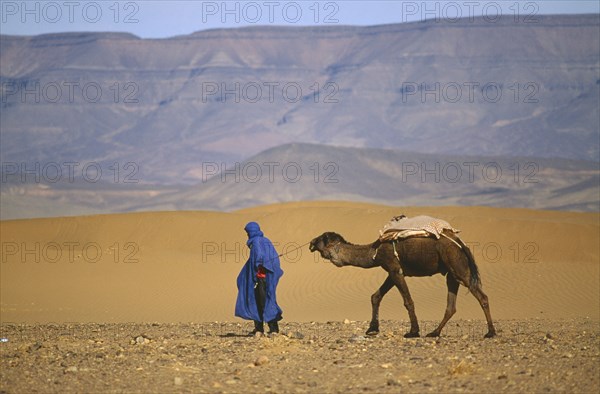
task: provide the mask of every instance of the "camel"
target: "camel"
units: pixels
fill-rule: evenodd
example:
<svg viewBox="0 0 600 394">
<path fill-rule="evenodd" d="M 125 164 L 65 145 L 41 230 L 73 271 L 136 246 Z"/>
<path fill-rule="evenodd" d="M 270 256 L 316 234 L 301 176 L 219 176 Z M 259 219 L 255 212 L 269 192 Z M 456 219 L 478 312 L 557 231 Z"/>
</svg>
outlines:
<svg viewBox="0 0 600 394">
<path fill-rule="evenodd" d="M 330 261 L 338 267 L 353 266 L 364 268 L 382 267 L 388 274 L 384 282 L 371 297 L 372 309 L 372 317 L 366 335 L 375 335 L 379 333 L 379 307 L 383 298 L 392 287 L 396 286 L 401 294 L 410 319 L 411 330 L 403 336 L 407 338 L 419 337 L 419 327 L 412 299 L 404 276 L 417 277 L 431 276 L 439 273 L 445 275 L 448 290 L 447 305 L 443 318 L 437 328 L 427 335 L 427 337 L 438 337 L 446 323 L 456 313 L 456 300 L 460 283 L 468 288 L 481 305 L 487 321 L 488 331 L 484 338 L 490 338 L 496 335 L 486 294 L 482 290 L 480 276 L 471 251 L 454 232 L 444 229 L 443 236 L 438 239 L 431 237 L 415 237 L 384 242 L 378 240 L 371 244 L 363 245 L 355 245 L 348 242 L 339 234 L 327 231 L 310 242 L 310 252 L 318 251 L 322 257 Z"/>
</svg>

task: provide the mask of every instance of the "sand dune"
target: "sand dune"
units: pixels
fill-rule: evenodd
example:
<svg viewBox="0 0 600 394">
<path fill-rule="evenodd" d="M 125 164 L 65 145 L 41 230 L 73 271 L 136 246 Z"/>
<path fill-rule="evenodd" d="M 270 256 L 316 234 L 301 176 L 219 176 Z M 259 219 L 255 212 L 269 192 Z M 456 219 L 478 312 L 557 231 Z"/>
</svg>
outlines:
<svg viewBox="0 0 600 394">
<path fill-rule="evenodd" d="M 401 213 L 408 215 L 426 214 L 443 218 L 462 231 L 461 236 L 474 252 L 491 305 L 493 317 L 497 319 L 589 317 L 600 320 L 600 214 L 475 207 L 395 207 L 343 202 L 312 202 L 263 206 L 229 213 L 207 212 L 176 212 L 142 213 L 0 222 L 2 249 L 1 278 L 1 322 L 183 322 L 232 321 L 236 290 L 235 279 L 247 256 L 243 226 L 250 220 L 258 221 L 280 252 L 289 252 L 282 260 L 283 276 L 279 290 L 279 299 L 287 321 L 367 320 L 370 316 L 370 295 L 386 277 L 382 269 L 337 268 L 308 251 L 307 246 L 294 250 L 325 231 L 337 231 L 352 243 L 368 243 L 376 239 L 378 231 L 391 216 Z M 436 320 L 442 317 L 446 298 L 445 281 L 441 275 L 428 278 L 408 278 L 419 319 Z M 483 319 L 483 313 L 473 297 L 463 288 L 459 292 L 457 319 Z M 382 303 L 381 319 L 406 319 L 407 315 L 398 292 L 392 291 Z"/>
</svg>

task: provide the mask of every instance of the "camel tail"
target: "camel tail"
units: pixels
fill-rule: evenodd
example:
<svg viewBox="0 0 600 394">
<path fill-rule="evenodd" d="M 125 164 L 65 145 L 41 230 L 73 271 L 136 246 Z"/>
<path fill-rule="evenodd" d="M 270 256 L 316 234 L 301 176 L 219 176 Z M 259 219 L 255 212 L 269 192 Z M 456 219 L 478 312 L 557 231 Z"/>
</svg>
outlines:
<svg viewBox="0 0 600 394">
<path fill-rule="evenodd" d="M 467 258 L 470 272 L 470 277 L 469 290 L 471 291 L 476 288 L 481 286 L 481 280 L 478 268 L 475 262 L 474 256 L 473 256 L 471 251 L 465 243 L 458 237 L 455 238 L 460 245 Z"/>
</svg>

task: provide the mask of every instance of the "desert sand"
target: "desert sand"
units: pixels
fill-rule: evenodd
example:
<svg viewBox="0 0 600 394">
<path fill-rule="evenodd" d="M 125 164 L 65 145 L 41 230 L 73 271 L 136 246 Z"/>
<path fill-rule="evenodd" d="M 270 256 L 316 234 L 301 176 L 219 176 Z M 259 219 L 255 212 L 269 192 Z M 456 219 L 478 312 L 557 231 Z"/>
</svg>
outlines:
<svg viewBox="0 0 600 394">
<path fill-rule="evenodd" d="M 314 202 L 265 206 L 231 213 L 189 212 L 140 213 L 31 220 L 4 221 L 0 223 L 2 242 L 1 314 L 3 322 L 198 322 L 234 320 L 233 311 L 236 293 L 236 278 L 248 255 L 244 225 L 252 220 L 259 222 L 280 253 L 288 253 L 280 259 L 284 274 L 277 293 L 286 321 L 365 320 L 370 316 L 370 297 L 387 275 L 382 269 L 337 268 L 309 251 L 305 244 L 325 231 L 336 231 L 353 243 L 370 243 L 378 237 L 378 231 L 392 216 L 402 213 L 410 216 L 422 214 L 443 218 L 461 231 L 461 237 L 473 250 L 495 319 L 589 317 L 600 320 L 600 218 L 599 214 L 474 207 L 407 208 L 331 202 Z M 431 278 L 408 278 L 419 318 L 429 320 L 441 318 L 445 304 L 445 279 L 438 274 Z M 457 318 L 483 319 L 482 310 L 464 287 L 459 293 Z M 381 319 L 405 319 L 406 315 L 399 292 L 391 292 L 382 303 Z"/>
<path fill-rule="evenodd" d="M 259 207 L 232 212 L 161 212 L 7 221 L 0 222 L 2 249 L 1 276 L 1 309 L 2 337 L 9 341 L 1 343 L 1 389 L 7 392 L 46 391 L 155 391 L 236 392 L 257 391 L 255 386 L 243 386 L 246 367 L 258 353 L 247 354 L 246 348 L 265 348 L 272 368 L 281 355 L 296 368 L 303 368 L 304 385 L 273 385 L 270 391 L 359 391 L 363 389 L 398 391 L 426 378 L 420 369 L 397 368 L 405 359 L 395 354 L 393 361 L 373 357 L 371 347 L 379 352 L 404 352 L 423 368 L 443 369 L 443 379 L 464 374 L 477 383 L 456 387 L 445 381 L 411 388 L 415 391 L 486 389 L 485 382 L 493 381 L 497 390 L 594 391 L 598 390 L 600 313 L 600 214 L 477 207 L 395 207 L 343 202 L 304 202 Z M 326 231 L 336 231 L 353 243 L 371 243 L 387 220 L 397 214 L 439 216 L 461 230 L 461 237 L 474 252 L 494 317 L 500 330 L 499 337 L 484 342 L 485 322 L 480 306 L 464 287 L 460 289 L 456 313 L 439 341 L 422 339 L 411 342 L 400 335 L 407 329 L 407 315 L 398 291 L 389 292 L 381 305 L 382 333 L 377 339 L 362 337 L 370 315 L 370 296 L 386 277 L 382 269 L 337 268 L 309 251 L 306 242 Z M 277 295 L 284 312 L 282 331 L 290 334 L 290 339 L 239 338 L 251 325 L 233 316 L 236 292 L 236 277 L 248 254 L 243 226 L 249 221 L 257 221 L 281 254 L 284 273 Z M 440 276 L 407 279 L 424 332 L 442 317 L 446 300 L 445 279 Z M 186 371 L 185 383 L 170 374 L 164 386 L 135 372 L 136 368 L 148 371 L 149 360 L 167 354 L 171 368 L 181 355 L 170 348 L 182 340 L 186 361 L 196 366 Z M 334 384 L 311 370 L 331 369 L 334 361 L 349 357 L 343 364 L 372 383 Z M 536 363 L 518 361 L 518 371 L 513 371 L 509 357 L 525 360 L 528 354 L 544 355 L 548 369 L 556 368 L 556 382 L 548 373 L 532 372 Z M 46 364 L 65 374 L 79 372 L 78 379 L 57 379 L 31 371 Z M 124 374 L 114 381 L 112 360 L 124 362 L 133 371 L 126 386 Z M 225 377 L 211 378 L 210 370 L 199 367 L 204 362 L 213 362 L 235 383 L 227 384 Z M 102 346 L 107 364 L 88 365 L 94 346 Z M 347 349 L 321 366 L 319 351 Z M 88 361 L 84 365 L 58 361 L 69 351 Z M 150 337 L 146 354 L 134 339 L 141 335 Z M 531 385 L 522 386 L 516 374 L 531 375 Z M 566 381 L 557 378 L 567 368 L 574 368 Z M 126 356 L 133 351 L 146 356 L 129 360 Z M 514 347 L 524 346 L 523 354 L 511 355 Z M 216 323 L 221 332 L 207 334 Z M 384 379 L 372 382 L 375 371 Z M 53 338 L 46 335 L 53 330 L 60 331 Z M 306 357 L 289 358 L 296 352 Z M 69 349 L 79 343 L 79 351 Z M 328 331 L 326 336 L 314 333 Z M 493 358 L 482 359 L 484 353 Z"/>
</svg>

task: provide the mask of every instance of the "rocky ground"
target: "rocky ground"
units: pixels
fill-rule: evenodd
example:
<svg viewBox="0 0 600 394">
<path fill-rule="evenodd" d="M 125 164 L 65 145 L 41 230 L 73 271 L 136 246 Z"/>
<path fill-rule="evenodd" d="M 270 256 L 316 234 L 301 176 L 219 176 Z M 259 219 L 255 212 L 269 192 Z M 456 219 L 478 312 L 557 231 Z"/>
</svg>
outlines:
<svg viewBox="0 0 600 394">
<path fill-rule="evenodd" d="M 250 337 L 244 335 L 252 328 L 249 323 L 155 324 L 62 324 L 30 325 L 5 323 L 1 325 L 0 360 L 0 393 L 61 392 L 111 393 L 115 392 L 164 393 L 174 392 L 219 393 L 274 392 L 278 393 L 375 392 L 584 392 L 597 393 L 600 387 L 600 326 L 598 321 L 583 319 L 554 321 L 536 319 L 521 321 L 497 321 L 498 337 L 483 340 L 486 328 L 482 321 L 451 320 L 441 338 L 404 339 L 402 334 L 408 329 L 406 322 L 382 321 L 380 334 L 375 337 L 363 336 L 368 322 L 281 323 L 282 334 L 276 336 Z M 436 322 L 421 322 L 422 334 L 433 329 Z"/>
</svg>

